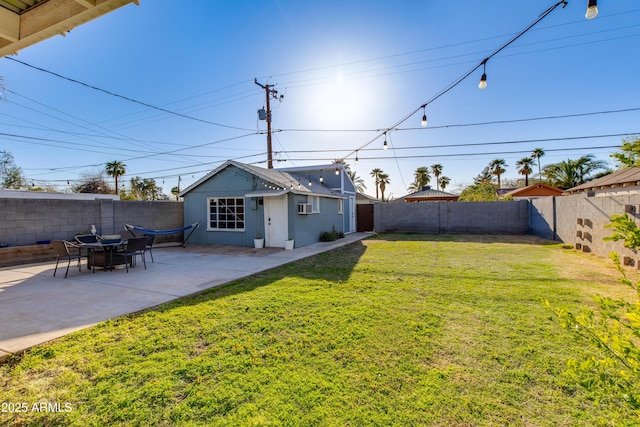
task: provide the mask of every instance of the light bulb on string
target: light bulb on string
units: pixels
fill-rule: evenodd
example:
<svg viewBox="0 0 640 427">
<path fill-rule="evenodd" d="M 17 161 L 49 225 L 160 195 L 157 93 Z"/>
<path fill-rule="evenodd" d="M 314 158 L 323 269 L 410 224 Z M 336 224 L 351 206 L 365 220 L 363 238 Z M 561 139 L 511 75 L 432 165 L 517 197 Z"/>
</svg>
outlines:
<svg viewBox="0 0 640 427">
<path fill-rule="evenodd" d="M 311 179 L 309 179 L 308 184 L 309 188 L 310 187 L 312 186 L 312 182 Z"/>
<path fill-rule="evenodd" d="M 385 136 L 383 145 L 383 149 L 386 150 L 388 149 L 388 146 L 386 138 L 386 133 L 385 131 Z"/>
<path fill-rule="evenodd" d="M 597 4 L 597 0 L 589 0 L 588 5 L 588 7 L 585 15 L 586 19 L 592 19 L 596 17 L 597 17 L 599 10 L 598 12 Z"/>
<path fill-rule="evenodd" d="M 357 165 L 359 160 L 358 158 L 358 154 L 356 150 L 355 157 L 355 165 Z"/>
<path fill-rule="evenodd" d="M 421 123 L 422 127 L 426 127 L 428 123 L 427 121 L 426 112 L 426 107 L 423 107 L 423 115 Z"/>
<path fill-rule="evenodd" d="M 340 171 L 339 173 L 339 169 L 337 166 L 335 170 L 335 175 L 339 175 Z"/>
<path fill-rule="evenodd" d="M 483 73 L 480 80 L 479 85 L 478 84 L 479 89 L 485 89 L 487 86 L 486 64 L 486 59 L 484 62 L 483 60 Z"/>
<path fill-rule="evenodd" d="M 323 183 L 324 181 L 323 177 L 321 174 L 319 178 L 320 183 Z"/>
</svg>

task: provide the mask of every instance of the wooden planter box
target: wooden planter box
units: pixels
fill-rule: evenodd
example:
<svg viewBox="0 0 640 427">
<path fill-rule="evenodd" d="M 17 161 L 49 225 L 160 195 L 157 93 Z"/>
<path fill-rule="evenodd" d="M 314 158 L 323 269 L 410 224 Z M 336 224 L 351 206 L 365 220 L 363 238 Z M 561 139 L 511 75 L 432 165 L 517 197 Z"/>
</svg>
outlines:
<svg viewBox="0 0 640 427">
<path fill-rule="evenodd" d="M 39 245 L 17 246 L 0 248 L 0 267 L 31 263 L 41 262 L 55 260 L 55 255 L 51 244 L 43 244 Z"/>
</svg>

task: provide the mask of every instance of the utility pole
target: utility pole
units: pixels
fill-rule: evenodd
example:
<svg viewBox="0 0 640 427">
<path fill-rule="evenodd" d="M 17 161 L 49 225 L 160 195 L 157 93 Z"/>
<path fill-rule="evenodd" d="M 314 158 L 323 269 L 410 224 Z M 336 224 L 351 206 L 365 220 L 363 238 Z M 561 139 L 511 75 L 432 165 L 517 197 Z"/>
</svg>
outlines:
<svg viewBox="0 0 640 427">
<path fill-rule="evenodd" d="M 258 82 L 257 79 L 254 79 L 254 83 L 259 86 L 265 90 L 266 98 L 266 116 L 265 118 L 267 122 L 267 143 L 268 165 L 268 169 L 273 169 L 272 148 L 271 125 L 271 117 L 270 100 L 272 97 L 280 101 L 285 97 L 283 95 L 278 96 L 278 91 L 273 88 L 273 85 L 263 85 Z"/>
</svg>

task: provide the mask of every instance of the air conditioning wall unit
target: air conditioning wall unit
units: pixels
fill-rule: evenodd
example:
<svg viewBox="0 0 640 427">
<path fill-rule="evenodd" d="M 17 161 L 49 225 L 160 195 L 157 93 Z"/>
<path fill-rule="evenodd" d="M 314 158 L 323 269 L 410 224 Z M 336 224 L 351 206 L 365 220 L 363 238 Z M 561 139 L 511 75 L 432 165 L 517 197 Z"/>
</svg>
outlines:
<svg viewBox="0 0 640 427">
<path fill-rule="evenodd" d="M 301 203 L 297 205 L 298 207 L 297 213 L 302 215 L 311 214 L 312 212 L 312 204 L 308 203 Z"/>
</svg>

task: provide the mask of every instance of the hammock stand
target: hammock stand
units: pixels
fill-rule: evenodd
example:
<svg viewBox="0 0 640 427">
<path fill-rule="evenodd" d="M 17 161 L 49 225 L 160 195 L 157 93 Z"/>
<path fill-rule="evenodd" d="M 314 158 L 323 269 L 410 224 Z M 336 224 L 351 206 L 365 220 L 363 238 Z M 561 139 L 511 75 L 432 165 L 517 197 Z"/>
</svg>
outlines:
<svg viewBox="0 0 640 427">
<path fill-rule="evenodd" d="M 200 221 L 199 221 L 188 226 L 176 229 L 164 230 L 158 230 L 148 229 L 128 224 L 124 224 L 124 228 L 128 231 L 135 237 L 136 235 L 133 231 L 137 231 L 146 235 L 161 235 L 174 234 L 184 232 L 188 230 L 191 230 L 186 237 L 183 238 L 183 240 L 179 246 L 184 247 L 187 242 L 191 236 L 200 225 Z"/>
</svg>

